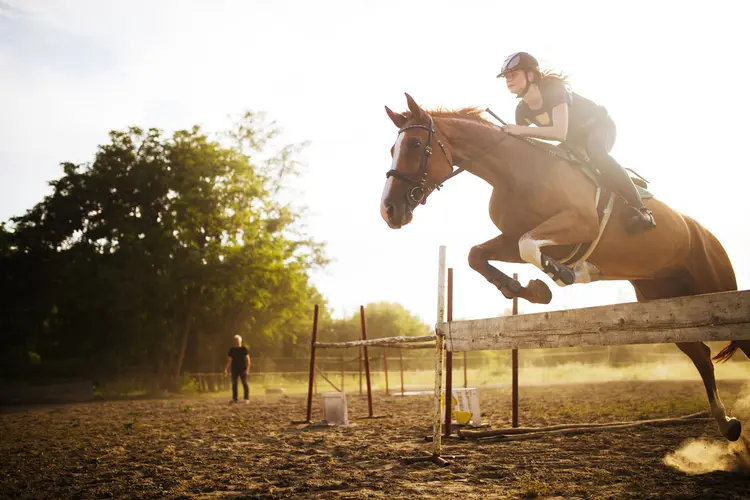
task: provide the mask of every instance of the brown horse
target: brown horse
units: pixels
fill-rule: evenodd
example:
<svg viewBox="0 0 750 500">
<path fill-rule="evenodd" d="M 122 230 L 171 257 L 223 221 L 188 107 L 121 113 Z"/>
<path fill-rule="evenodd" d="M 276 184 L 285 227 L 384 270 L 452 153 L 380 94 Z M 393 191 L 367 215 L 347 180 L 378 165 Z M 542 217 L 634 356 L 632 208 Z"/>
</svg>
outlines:
<svg viewBox="0 0 750 500">
<path fill-rule="evenodd" d="M 424 203 L 431 192 L 463 169 L 487 181 L 493 188 L 489 205 L 489 216 L 502 234 L 472 248 L 468 257 L 469 265 L 509 298 L 517 296 L 535 303 L 549 303 L 552 293 L 542 280 L 532 280 L 525 287 L 488 263 L 492 261 L 534 264 L 562 286 L 599 280 L 628 280 L 634 286 L 638 301 L 737 290 L 735 276 L 727 254 L 715 236 L 693 219 L 679 213 L 654 198 L 646 202 L 658 224 L 655 229 L 632 235 L 625 230 L 621 221 L 622 203 L 618 198 L 612 209 L 610 222 L 599 237 L 599 214 L 595 206 L 596 184 L 568 162 L 505 132 L 482 117 L 480 109 L 470 108 L 454 111 L 439 110 L 426 112 L 407 94 L 408 112 L 396 113 L 386 107 L 387 114 L 400 131 L 391 150 L 393 160 L 382 195 L 381 215 L 391 228 L 399 228 L 411 221 L 415 207 Z M 729 440 L 737 440 L 742 432 L 738 419 L 728 417 L 717 392 L 710 349 L 702 341 L 676 344 L 695 364 L 705 384 L 712 414 L 717 420 L 721 433 Z M 598 237 L 598 244 L 590 255 L 571 268 L 560 262 L 577 245 L 593 241 Z M 750 357 L 750 341 L 731 341 L 714 359 L 727 360 L 739 347 Z M 435 142 L 441 151 L 432 152 Z"/>
</svg>

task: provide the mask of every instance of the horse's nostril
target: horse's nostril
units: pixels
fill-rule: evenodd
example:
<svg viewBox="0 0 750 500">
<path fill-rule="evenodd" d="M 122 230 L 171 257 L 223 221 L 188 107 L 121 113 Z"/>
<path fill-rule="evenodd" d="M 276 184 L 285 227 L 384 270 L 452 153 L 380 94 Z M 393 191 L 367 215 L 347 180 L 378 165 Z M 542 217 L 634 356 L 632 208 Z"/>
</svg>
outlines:
<svg viewBox="0 0 750 500">
<path fill-rule="evenodd" d="M 392 220 L 393 220 L 394 212 L 394 206 L 392 205 L 388 205 L 387 208 L 387 214 L 389 219 Z"/>
</svg>

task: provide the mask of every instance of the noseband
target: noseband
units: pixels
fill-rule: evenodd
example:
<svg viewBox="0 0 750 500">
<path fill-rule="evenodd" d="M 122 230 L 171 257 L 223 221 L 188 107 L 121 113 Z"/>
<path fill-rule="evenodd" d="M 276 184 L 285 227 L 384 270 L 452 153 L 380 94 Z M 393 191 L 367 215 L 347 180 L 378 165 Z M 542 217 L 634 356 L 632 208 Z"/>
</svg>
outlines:
<svg viewBox="0 0 750 500">
<path fill-rule="evenodd" d="M 433 137 L 440 147 L 448 162 L 452 167 L 453 164 L 440 140 L 436 136 L 433 120 L 431 116 L 427 115 L 429 119 L 429 126 L 419 124 L 411 125 L 399 129 L 398 135 L 409 129 L 420 128 L 428 131 L 428 137 L 418 171 L 414 177 L 392 169 L 387 172 L 386 178 L 395 177 L 413 186 L 406 194 L 406 200 L 408 205 L 413 208 L 420 204 L 426 204 L 426 199 L 435 188 L 439 190 L 443 183 L 464 170 L 463 166 L 458 168 L 445 178 L 438 182 L 434 182 L 428 185 L 426 183 L 428 175 L 429 162 L 432 152 L 432 145 Z"/>
</svg>

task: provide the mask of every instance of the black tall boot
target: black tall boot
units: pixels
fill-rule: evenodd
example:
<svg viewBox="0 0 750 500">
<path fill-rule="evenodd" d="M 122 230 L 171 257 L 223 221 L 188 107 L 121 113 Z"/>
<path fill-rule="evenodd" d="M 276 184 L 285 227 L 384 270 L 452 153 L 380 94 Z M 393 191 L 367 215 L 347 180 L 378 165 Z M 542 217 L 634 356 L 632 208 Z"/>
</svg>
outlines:
<svg viewBox="0 0 750 500">
<path fill-rule="evenodd" d="M 623 219 L 623 224 L 626 230 L 629 234 L 633 234 L 655 228 L 656 226 L 652 213 L 644 204 L 636 187 L 623 167 L 610 156 L 606 158 L 602 158 L 598 165 L 600 169 L 612 185 L 615 191 L 624 199 L 627 204 L 624 208 Z"/>
</svg>

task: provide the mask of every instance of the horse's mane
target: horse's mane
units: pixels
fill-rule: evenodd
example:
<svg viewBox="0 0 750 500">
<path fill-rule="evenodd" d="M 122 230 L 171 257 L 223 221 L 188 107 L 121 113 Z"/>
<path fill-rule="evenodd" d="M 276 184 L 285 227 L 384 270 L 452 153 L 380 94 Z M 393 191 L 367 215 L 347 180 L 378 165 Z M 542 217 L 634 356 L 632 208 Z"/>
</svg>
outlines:
<svg viewBox="0 0 750 500">
<path fill-rule="evenodd" d="M 475 122 L 487 126 L 494 127 L 493 123 L 483 117 L 484 110 L 476 107 L 468 107 L 454 110 L 450 110 L 440 107 L 434 109 L 424 110 L 434 118 L 448 118 L 463 119 Z M 409 118 L 413 117 L 412 114 L 409 110 L 405 115 Z"/>
</svg>

